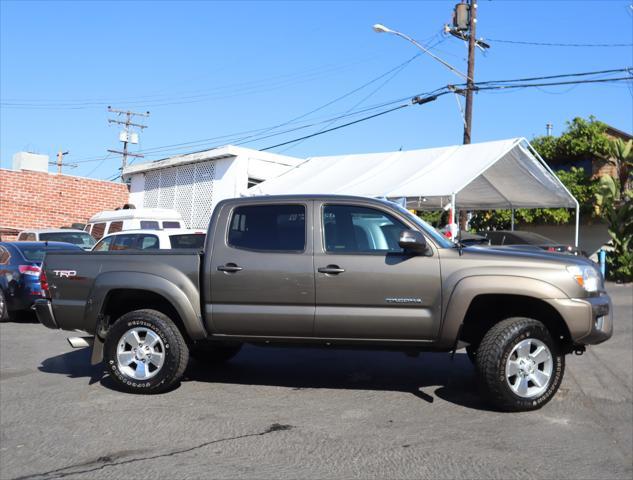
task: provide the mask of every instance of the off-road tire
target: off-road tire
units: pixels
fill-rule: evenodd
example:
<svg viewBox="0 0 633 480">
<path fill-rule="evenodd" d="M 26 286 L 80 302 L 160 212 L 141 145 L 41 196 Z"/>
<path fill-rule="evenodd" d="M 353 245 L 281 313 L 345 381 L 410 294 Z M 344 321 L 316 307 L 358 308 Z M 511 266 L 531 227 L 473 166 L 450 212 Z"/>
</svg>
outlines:
<svg viewBox="0 0 633 480">
<path fill-rule="evenodd" d="M 144 309 L 130 312 L 123 315 L 112 325 L 108 331 L 104 347 L 104 360 L 108 373 L 119 388 L 127 392 L 141 394 L 152 394 L 161 393 L 171 389 L 179 383 L 186 369 L 189 358 L 189 351 L 186 343 L 179 329 L 167 315 L 151 309 Z M 117 354 L 117 346 L 126 332 L 136 327 L 150 330 L 159 336 L 165 347 L 163 365 L 155 376 L 146 380 L 140 381 L 129 376 L 118 367 Z"/>
<path fill-rule="evenodd" d="M 497 408 L 504 411 L 526 411 L 538 409 L 551 400 L 559 388 L 564 374 L 565 364 L 565 358 L 558 344 L 554 342 L 548 330 L 543 323 L 533 319 L 513 316 L 496 324 L 486 333 L 477 350 L 476 359 L 476 366 L 481 385 L 493 405 Z M 545 391 L 538 396 L 530 398 L 521 397 L 513 392 L 506 379 L 506 362 L 513 349 L 518 343 L 527 338 L 534 338 L 541 341 L 549 348 L 553 363 L 552 373 Z"/>
<path fill-rule="evenodd" d="M 228 345 L 217 342 L 201 342 L 190 347 L 190 356 L 200 363 L 210 365 L 221 364 L 233 358 L 241 349 L 242 345 L 238 344 Z"/>
<path fill-rule="evenodd" d="M 0 290 L 0 322 L 5 322 L 9 320 L 9 316 L 8 307 L 6 300 L 6 298 L 3 293 L 1 289 Z"/>
</svg>

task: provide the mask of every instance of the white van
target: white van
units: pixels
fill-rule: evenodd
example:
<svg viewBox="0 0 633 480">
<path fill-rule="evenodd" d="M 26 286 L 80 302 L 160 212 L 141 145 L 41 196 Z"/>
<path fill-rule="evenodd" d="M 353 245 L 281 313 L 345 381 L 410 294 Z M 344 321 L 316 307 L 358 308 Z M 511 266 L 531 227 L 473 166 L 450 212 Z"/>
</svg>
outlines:
<svg viewBox="0 0 633 480">
<path fill-rule="evenodd" d="M 92 235 L 95 240 L 101 239 L 104 235 L 121 231 L 130 230 L 137 230 L 141 229 L 150 230 L 175 229 L 186 228 L 183 220 L 180 214 L 174 210 L 168 209 L 147 208 L 133 209 L 123 209 L 99 212 L 90 218 L 84 230 Z"/>
</svg>

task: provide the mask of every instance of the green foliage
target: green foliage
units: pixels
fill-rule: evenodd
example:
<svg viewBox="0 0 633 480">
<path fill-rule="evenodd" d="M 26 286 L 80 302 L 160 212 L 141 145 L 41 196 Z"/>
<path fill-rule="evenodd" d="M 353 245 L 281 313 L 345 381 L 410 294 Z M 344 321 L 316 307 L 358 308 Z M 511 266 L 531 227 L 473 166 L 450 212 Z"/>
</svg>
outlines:
<svg viewBox="0 0 633 480">
<path fill-rule="evenodd" d="M 605 209 L 605 216 L 609 224 L 608 232 L 613 246 L 613 251 L 607 253 L 607 277 L 612 280 L 629 282 L 633 281 L 633 200 L 627 195 L 619 204 L 615 202 L 608 202 Z"/>
<path fill-rule="evenodd" d="M 619 183 L 619 197 L 622 198 L 626 190 L 629 188 L 631 180 L 631 173 L 633 170 L 633 139 L 626 142 L 619 138 L 615 139 L 611 139 L 609 143 L 609 152 L 610 156 L 607 162 L 615 166 Z"/>
<path fill-rule="evenodd" d="M 605 134 L 607 125 L 590 116 L 588 120 L 577 117 L 567 123 L 567 128 L 560 137 L 542 136 L 536 137 L 531 141 L 532 145 L 543 158 L 549 163 L 571 163 L 588 159 L 606 159 L 610 151 L 610 144 L 609 139 Z"/>
<path fill-rule="evenodd" d="M 598 191 L 598 183 L 585 175 L 584 169 L 573 167 L 568 171 L 561 170 L 556 173 L 561 181 L 577 199 L 580 205 L 581 217 L 593 215 L 593 203 Z M 574 210 L 560 208 L 558 209 L 519 209 L 515 211 L 515 222 L 523 224 L 537 223 L 542 224 L 560 224 L 567 223 L 574 218 Z M 511 225 L 511 210 L 497 210 L 491 211 L 477 212 L 470 223 L 472 229 L 477 230 L 500 229 L 509 229 Z"/>
<path fill-rule="evenodd" d="M 431 225 L 436 228 L 442 228 L 448 221 L 448 213 L 443 210 L 439 210 L 435 211 L 424 211 L 418 212 L 418 216 Z"/>
</svg>

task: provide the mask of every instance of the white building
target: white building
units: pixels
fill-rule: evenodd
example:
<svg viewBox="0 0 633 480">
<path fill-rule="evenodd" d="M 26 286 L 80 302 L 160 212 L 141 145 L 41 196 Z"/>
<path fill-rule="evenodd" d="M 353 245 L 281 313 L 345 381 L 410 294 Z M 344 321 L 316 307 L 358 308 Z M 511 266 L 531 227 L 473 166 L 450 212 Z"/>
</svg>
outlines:
<svg viewBox="0 0 633 480">
<path fill-rule="evenodd" d="M 130 180 L 130 193 L 129 202 L 137 207 L 173 209 L 180 213 L 189 228 L 206 228 L 215 205 L 223 199 L 239 197 L 246 193 L 247 189 L 265 180 L 278 176 L 305 160 L 302 159 L 228 145 L 223 147 L 201 152 L 172 157 L 158 161 L 131 165 L 124 169 L 122 176 L 124 180 Z"/>
</svg>

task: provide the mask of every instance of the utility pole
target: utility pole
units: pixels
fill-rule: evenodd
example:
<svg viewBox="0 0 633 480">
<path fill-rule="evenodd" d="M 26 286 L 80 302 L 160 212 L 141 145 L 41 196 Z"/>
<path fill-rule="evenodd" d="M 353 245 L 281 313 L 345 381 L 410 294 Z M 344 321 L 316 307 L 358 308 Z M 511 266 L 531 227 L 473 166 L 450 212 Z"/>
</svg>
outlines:
<svg viewBox="0 0 633 480">
<path fill-rule="evenodd" d="M 57 167 L 57 174 L 62 174 L 63 160 L 64 156 L 69 154 L 68 150 L 64 152 L 60 149 L 57 154 L 57 157 L 56 162 L 48 162 L 49 165 L 53 165 Z M 68 164 L 64 165 L 67 167 L 74 168 L 78 166 L 75 164 Z"/>
<path fill-rule="evenodd" d="M 469 0 L 469 26 L 468 49 L 467 85 L 466 92 L 465 119 L 463 140 L 463 144 L 471 144 L 471 139 L 472 115 L 473 107 L 474 74 L 475 64 L 476 29 L 477 0 Z"/>
<path fill-rule="evenodd" d="M 108 149 L 107 152 L 118 154 L 122 156 L 121 172 L 127 167 L 127 157 L 144 158 L 143 154 L 132 153 L 128 151 L 128 144 L 138 144 L 138 133 L 134 132 L 133 127 L 142 130 L 148 126 L 137 123 L 133 123 L 132 120 L 133 116 L 149 117 L 150 113 L 149 111 L 142 113 L 114 109 L 108 105 L 108 112 L 116 114 L 119 117 L 124 116 L 126 120 L 114 119 L 108 119 L 108 124 L 116 124 L 123 125 L 123 130 L 120 132 L 119 139 L 123 144 L 123 150 Z"/>
</svg>

